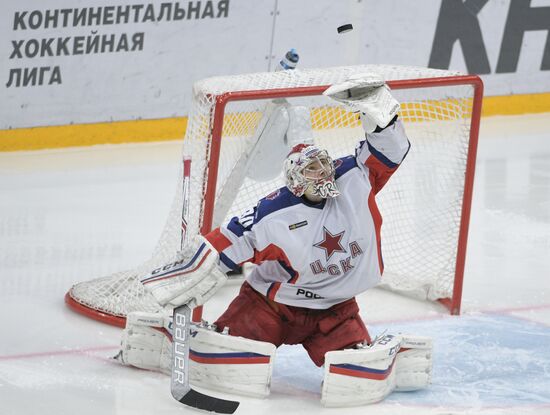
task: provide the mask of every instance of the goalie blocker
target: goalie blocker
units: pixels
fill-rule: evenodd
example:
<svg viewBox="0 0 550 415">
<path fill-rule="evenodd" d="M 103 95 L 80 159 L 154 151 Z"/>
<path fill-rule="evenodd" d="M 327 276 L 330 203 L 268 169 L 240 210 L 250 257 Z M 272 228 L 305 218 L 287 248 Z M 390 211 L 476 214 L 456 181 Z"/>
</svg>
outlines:
<svg viewBox="0 0 550 415">
<path fill-rule="evenodd" d="M 154 270 L 140 279 L 146 290 L 152 294 L 160 305 L 174 307 L 186 305 L 192 308 L 203 304 L 217 292 L 227 281 L 227 277 L 219 267 L 219 257 L 218 253 L 205 238 L 196 234 L 182 250 L 178 252 L 168 264 Z"/>
</svg>

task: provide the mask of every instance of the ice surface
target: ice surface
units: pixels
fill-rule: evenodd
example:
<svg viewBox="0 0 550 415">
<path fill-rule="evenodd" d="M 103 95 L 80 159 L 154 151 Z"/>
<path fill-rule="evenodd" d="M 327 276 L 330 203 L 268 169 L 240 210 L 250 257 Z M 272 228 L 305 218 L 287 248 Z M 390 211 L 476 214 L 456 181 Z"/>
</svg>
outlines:
<svg viewBox="0 0 550 415">
<path fill-rule="evenodd" d="M 52 414 L 155 414 L 196 413 L 170 398 L 168 376 L 119 366 L 111 358 L 117 351 L 120 331 L 72 313 L 63 305 L 63 297 L 70 284 L 130 267 L 148 257 L 161 231 L 174 192 L 179 159 L 179 144 L 171 143 L 107 146 L 50 151 L 0 153 L 0 375 L 0 411 L 1 415 Z M 485 118 L 482 123 L 466 268 L 462 317 L 449 317 L 441 306 L 404 298 L 375 288 L 359 297 L 363 317 L 372 333 L 400 331 L 434 337 L 434 383 L 424 391 L 394 394 L 379 405 L 341 410 L 322 408 L 319 401 L 322 370 L 314 366 L 300 346 L 280 347 L 275 365 L 271 397 L 262 401 L 244 397 L 237 414 L 435 414 L 523 414 L 550 415 L 550 276 L 550 131 L 550 114 Z M 238 282 L 227 285 L 206 310 L 206 318 L 215 319 L 238 289 Z"/>
</svg>

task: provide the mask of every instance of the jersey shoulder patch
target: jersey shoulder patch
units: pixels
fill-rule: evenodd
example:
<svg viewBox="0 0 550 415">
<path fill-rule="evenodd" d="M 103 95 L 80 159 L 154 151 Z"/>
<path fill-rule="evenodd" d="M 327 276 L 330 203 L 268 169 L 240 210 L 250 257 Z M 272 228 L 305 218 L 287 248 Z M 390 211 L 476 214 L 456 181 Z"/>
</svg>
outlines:
<svg viewBox="0 0 550 415">
<path fill-rule="evenodd" d="M 281 187 L 275 191 L 260 200 L 257 205 L 256 214 L 254 219 L 254 223 L 257 223 L 265 217 L 273 213 L 281 210 L 301 203 L 301 199 L 296 196 L 286 187 Z"/>
<path fill-rule="evenodd" d="M 351 155 L 339 158 L 334 161 L 335 173 L 335 179 L 337 179 L 346 173 L 352 170 L 353 168 L 358 167 L 357 162 L 355 156 Z"/>
</svg>

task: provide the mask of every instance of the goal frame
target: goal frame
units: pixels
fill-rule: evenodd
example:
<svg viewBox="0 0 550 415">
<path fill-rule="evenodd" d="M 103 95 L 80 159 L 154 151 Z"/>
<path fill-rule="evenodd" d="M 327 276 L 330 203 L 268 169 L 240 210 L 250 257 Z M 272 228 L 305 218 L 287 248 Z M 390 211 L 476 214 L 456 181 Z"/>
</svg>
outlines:
<svg viewBox="0 0 550 415">
<path fill-rule="evenodd" d="M 388 81 L 388 86 L 392 89 L 404 89 L 430 87 L 439 87 L 463 85 L 471 85 L 474 89 L 465 177 L 458 241 L 453 292 L 451 297 L 436 300 L 447 308 L 451 315 L 460 315 L 467 244 L 473 188 L 483 93 L 483 83 L 480 77 L 476 75 L 464 75 L 462 76 L 426 78 Z M 217 96 L 214 108 L 214 116 L 207 182 L 204 203 L 204 214 L 200 232 L 205 235 L 212 230 L 215 197 L 217 181 L 225 107 L 230 102 L 235 101 L 286 98 L 293 98 L 320 95 L 331 85 L 320 86 L 229 92 Z M 202 314 L 202 307 L 198 307 L 193 310 L 193 321 L 200 321 Z"/>
</svg>

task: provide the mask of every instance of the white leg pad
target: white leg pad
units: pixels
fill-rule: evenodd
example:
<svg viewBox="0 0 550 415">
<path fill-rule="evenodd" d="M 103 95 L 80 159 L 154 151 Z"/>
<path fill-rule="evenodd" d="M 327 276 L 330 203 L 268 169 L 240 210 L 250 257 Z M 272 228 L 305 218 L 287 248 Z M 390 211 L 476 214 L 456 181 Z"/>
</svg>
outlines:
<svg viewBox="0 0 550 415">
<path fill-rule="evenodd" d="M 122 334 L 121 349 L 119 353 L 116 357 L 121 363 L 143 369 L 159 371 L 170 375 L 171 369 L 172 341 L 171 342 L 170 323 L 171 319 L 168 315 L 164 315 L 160 313 L 153 313 L 133 312 L 128 314 L 125 328 Z"/>
<path fill-rule="evenodd" d="M 403 339 L 401 343 L 401 348 L 397 356 L 395 364 L 396 378 L 396 391 L 412 391 L 424 388 L 431 383 L 432 369 L 432 339 L 428 337 L 406 335 L 402 335 Z"/>
<path fill-rule="evenodd" d="M 396 375 L 394 365 L 402 340 L 400 336 L 387 335 L 375 340 L 372 346 L 363 348 L 328 352 L 325 356 L 325 372 L 321 400 L 323 405 L 329 407 L 355 406 L 369 404 L 381 401 L 394 390 L 396 382 Z"/>
<path fill-rule="evenodd" d="M 276 348 L 273 344 L 219 333 L 204 327 L 194 326 L 191 331 L 190 354 L 190 380 L 191 384 L 218 391 L 262 398 L 269 395 L 274 360 Z"/>
</svg>

